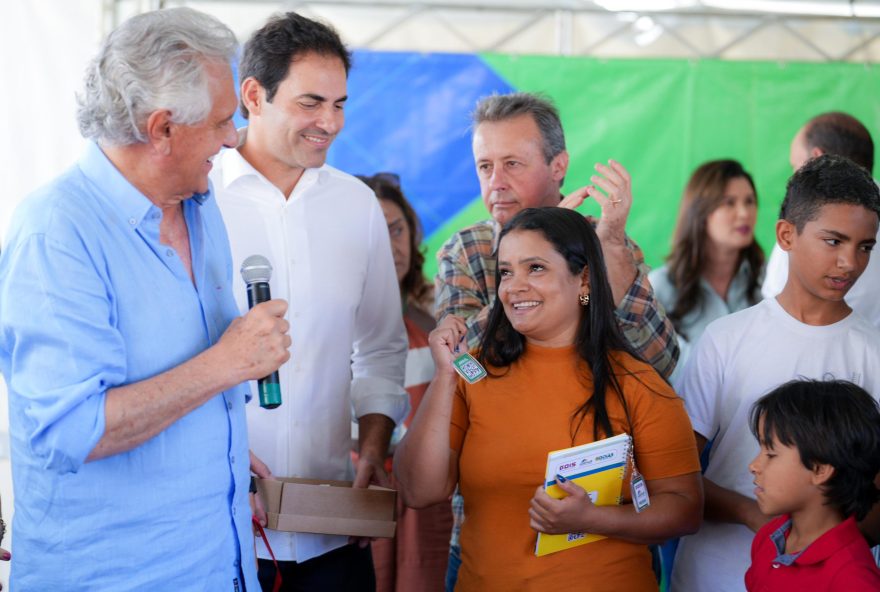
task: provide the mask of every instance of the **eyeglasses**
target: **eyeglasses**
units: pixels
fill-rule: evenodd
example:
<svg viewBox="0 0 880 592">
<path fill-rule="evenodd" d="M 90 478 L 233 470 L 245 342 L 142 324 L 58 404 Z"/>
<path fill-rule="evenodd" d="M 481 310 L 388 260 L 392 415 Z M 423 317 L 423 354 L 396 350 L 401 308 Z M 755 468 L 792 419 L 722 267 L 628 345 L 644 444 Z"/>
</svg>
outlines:
<svg viewBox="0 0 880 592">
<path fill-rule="evenodd" d="M 361 175 L 355 175 L 358 179 L 369 185 L 378 182 L 389 184 L 395 188 L 400 189 L 401 180 L 398 174 L 391 172 L 380 172 L 371 176 Z"/>
</svg>

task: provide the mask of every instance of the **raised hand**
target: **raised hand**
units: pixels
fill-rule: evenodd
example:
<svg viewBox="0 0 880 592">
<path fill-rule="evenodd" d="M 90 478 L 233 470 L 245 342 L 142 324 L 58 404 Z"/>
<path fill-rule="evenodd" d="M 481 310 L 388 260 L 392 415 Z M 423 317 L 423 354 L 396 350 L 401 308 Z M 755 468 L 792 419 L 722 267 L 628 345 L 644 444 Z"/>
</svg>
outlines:
<svg viewBox="0 0 880 592">
<path fill-rule="evenodd" d="M 453 315 L 447 315 L 429 335 L 428 340 L 437 373 L 445 373 L 454 374 L 453 361 L 458 354 L 466 351 L 467 345 L 465 339 L 467 328 L 463 319 Z M 460 351 L 456 352 L 457 346 Z"/>
<path fill-rule="evenodd" d="M 600 240 L 604 242 L 609 239 L 623 243 L 627 218 L 632 205 L 631 178 L 627 170 L 619 163 L 613 160 L 608 160 L 608 166 L 598 163 L 594 166 L 598 174 L 591 176 L 591 180 L 594 185 L 587 188 L 589 194 L 601 206 L 601 216 L 596 230 Z"/>
</svg>

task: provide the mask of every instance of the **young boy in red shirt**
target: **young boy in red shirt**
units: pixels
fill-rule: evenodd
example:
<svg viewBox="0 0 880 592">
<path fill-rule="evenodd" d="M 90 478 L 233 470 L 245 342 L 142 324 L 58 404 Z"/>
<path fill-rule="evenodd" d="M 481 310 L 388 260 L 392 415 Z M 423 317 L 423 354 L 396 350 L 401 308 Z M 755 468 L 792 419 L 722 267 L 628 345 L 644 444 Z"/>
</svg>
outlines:
<svg viewBox="0 0 880 592">
<path fill-rule="evenodd" d="M 795 380 L 780 386 L 757 401 L 751 410 L 750 427 L 760 445 L 760 452 L 748 467 L 754 477 L 756 501 L 764 514 L 777 517 L 758 530 L 751 547 L 752 563 L 745 576 L 745 585 L 750 592 L 827 591 L 867 592 L 880 590 L 880 572 L 856 521 L 863 519 L 880 496 L 875 480 L 880 470 L 880 413 L 877 402 L 863 389 L 847 381 Z"/>
</svg>

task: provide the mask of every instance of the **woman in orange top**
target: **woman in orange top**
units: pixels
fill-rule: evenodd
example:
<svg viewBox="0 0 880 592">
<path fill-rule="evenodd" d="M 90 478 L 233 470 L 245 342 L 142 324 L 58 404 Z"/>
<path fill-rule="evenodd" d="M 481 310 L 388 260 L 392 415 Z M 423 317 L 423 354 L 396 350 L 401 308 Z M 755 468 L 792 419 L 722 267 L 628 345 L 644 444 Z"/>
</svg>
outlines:
<svg viewBox="0 0 880 592">
<path fill-rule="evenodd" d="M 467 504 L 461 538 L 462 564 L 456 591 L 577 589 L 586 591 L 657 590 L 648 545 L 696 531 L 702 518 L 702 491 L 695 442 L 682 402 L 650 366 L 637 358 L 618 330 L 600 244 L 595 233 L 582 216 L 564 208 L 523 209 L 501 232 L 498 249 L 498 294 L 478 356 L 489 372 L 488 378 L 472 385 L 457 379 L 452 362 L 467 330 L 462 320 L 447 316 L 428 338 L 437 369 L 435 377 L 395 457 L 395 470 L 405 504 L 418 507 L 446 499 L 458 482 Z M 637 514 L 629 498 L 630 470 L 624 478 L 623 506 L 593 506 L 586 491 L 568 481 L 560 485 L 568 495 L 560 500 L 551 499 L 541 488 L 548 452 L 624 433 L 633 436 L 635 464 L 647 484 L 651 506 Z M 533 555 L 537 533 L 590 532 L 609 538 L 541 557 Z"/>
</svg>

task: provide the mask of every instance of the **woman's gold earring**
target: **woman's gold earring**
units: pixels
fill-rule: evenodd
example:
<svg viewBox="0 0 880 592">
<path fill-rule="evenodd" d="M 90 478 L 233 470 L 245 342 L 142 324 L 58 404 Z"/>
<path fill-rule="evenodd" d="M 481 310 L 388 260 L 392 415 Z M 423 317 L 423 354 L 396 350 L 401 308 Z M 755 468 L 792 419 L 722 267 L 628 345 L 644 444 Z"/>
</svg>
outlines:
<svg viewBox="0 0 880 592">
<path fill-rule="evenodd" d="M 589 294 L 583 294 L 579 295 L 579 302 L 582 306 L 586 306 L 589 304 L 590 298 Z"/>
</svg>

